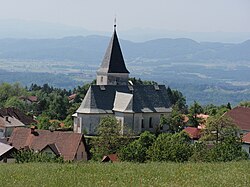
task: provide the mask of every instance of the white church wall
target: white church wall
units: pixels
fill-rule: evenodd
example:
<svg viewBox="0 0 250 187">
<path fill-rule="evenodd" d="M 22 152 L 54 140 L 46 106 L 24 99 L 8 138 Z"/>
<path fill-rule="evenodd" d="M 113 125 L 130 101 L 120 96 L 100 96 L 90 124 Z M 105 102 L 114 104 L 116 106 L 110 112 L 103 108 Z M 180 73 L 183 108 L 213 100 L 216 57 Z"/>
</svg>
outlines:
<svg viewBox="0 0 250 187">
<path fill-rule="evenodd" d="M 83 114 L 78 114 L 79 123 L 80 128 L 75 132 L 93 135 L 97 133 L 96 132 L 98 125 L 103 117 L 108 116 L 108 114 Z M 74 130 L 76 125 L 77 127 L 77 124 L 74 124 Z M 109 114 L 109 115 L 113 115 L 111 114 Z"/>
<path fill-rule="evenodd" d="M 145 127 L 141 129 L 142 132 L 145 131 L 155 132 L 157 128 L 159 128 L 160 121 L 161 115 L 169 115 L 169 113 L 143 113 L 142 115 L 144 126 Z M 166 126 L 164 126 L 162 130 L 161 128 L 161 131 L 165 131 L 169 128 Z"/>
</svg>

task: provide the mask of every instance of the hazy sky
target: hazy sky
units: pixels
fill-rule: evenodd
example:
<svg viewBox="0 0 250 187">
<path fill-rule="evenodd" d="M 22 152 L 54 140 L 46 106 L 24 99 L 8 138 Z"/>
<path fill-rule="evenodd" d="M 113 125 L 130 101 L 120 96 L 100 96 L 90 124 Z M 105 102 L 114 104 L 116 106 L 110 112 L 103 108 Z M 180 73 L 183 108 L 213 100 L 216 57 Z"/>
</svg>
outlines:
<svg viewBox="0 0 250 187">
<path fill-rule="evenodd" d="M 238 32 L 250 32 L 250 0 L 0 0 L 0 19 L 13 19 L 36 20 L 60 23 L 71 25 L 80 26 L 90 30 L 105 31 L 110 31 L 113 24 L 114 16 L 117 15 L 117 24 L 120 30 L 127 30 L 135 28 L 149 28 L 185 31 L 202 31 L 211 32 L 215 31 Z"/>
</svg>

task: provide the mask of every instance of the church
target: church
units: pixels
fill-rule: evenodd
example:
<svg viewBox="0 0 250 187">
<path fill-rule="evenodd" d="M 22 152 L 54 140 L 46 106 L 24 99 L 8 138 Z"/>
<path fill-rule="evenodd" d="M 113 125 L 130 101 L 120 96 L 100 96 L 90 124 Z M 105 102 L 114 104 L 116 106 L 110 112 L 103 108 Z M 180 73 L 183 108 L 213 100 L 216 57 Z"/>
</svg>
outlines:
<svg viewBox="0 0 250 187">
<path fill-rule="evenodd" d="M 134 85 L 129 79 L 129 75 L 130 73 L 126 67 L 117 35 L 116 26 L 114 24 L 114 31 L 101 65 L 97 72 L 97 81 L 96 85 L 91 85 L 86 94 L 80 106 L 74 115 L 74 132 L 87 134 L 88 135 L 96 135 L 98 125 L 103 117 L 110 115 L 115 117 L 121 125 L 121 130 L 123 134 L 126 129 L 130 129 L 134 134 L 139 134 L 145 130 L 153 132 L 158 128 L 162 131 L 168 130 L 166 126 L 159 128 L 160 118 L 161 116 L 170 114 L 171 110 L 171 103 L 165 85 Z"/>
</svg>

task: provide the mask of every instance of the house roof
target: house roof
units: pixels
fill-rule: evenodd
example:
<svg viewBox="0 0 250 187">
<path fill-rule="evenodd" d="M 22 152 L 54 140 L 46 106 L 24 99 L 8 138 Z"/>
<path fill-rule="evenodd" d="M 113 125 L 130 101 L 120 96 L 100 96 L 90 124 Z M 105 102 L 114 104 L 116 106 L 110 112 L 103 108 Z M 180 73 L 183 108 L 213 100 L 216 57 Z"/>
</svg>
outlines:
<svg viewBox="0 0 250 187">
<path fill-rule="evenodd" d="M 132 108 L 133 106 L 133 94 L 118 92 L 116 92 L 114 103 L 113 111 L 114 109 L 114 111 L 125 112 L 133 112 Z"/>
<path fill-rule="evenodd" d="M 246 143 L 250 144 L 250 132 L 249 132 L 243 136 L 242 140 L 245 144 Z"/>
<path fill-rule="evenodd" d="M 51 144 L 47 144 L 43 149 L 40 150 L 42 151 L 46 149 L 47 148 L 51 149 L 54 153 L 55 155 L 60 156 L 61 155 L 55 143 Z"/>
<path fill-rule="evenodd" d="M 39 151 L 43 150 L 47 145 L 52 146 L 51 144 L 55 144 L 57 149 L 60 154 L 64 159 L 65 160 L 74 160 L 78 148 L 82 140 L 83 141 L 84 141 L 84 137 L 82 134 L 78 133 L 66 132 L 56 131 L 40 130 L 36 130 L 32 133 L 31 129 L 25 128 L 15 128 L 9 140 L 9 144 L 10 143 L 17 149 L 28 147 L 31 149 Z"/>
<path fill-rule="evenodd" d="M 2 156 L 11 150 L 16 149 L 14 147 L 4 143 L 0 142 L 0 158 Z"/>
<path fill-rule="evenodd" d="M 36 122 L 32 117 L 25 114 L 19 110 L 15 108 L 11 107 L 9 108 L 1 108 L 0 111 L 0 117 L 4 117 L 8 116 L 13 118 L 13 117 L 20 121 L 21 122 L 26 125 L 29 125 L 33 123 L 37 123 Z"/>
<path fill-rule="evenodd" d="M 229 111 L 225 113 L 225 115 L 230 117 L 237 126 L 242 130 L 250 131 L 250 108 L 248 107 L 243 107 L 237 106 L 239 107 L 236 107 Z"/>
<path fill-rule="evenodd" d="M 123 110 L 128 107 L 131 102 L 132 106 L 132 112 L 142 113 L 147 112 L 171 112 L 171 103 L 165 86 L 160 84 L 157 88 L 153 85 L 135 85 L 131 86 L 123 85 L 103 85 L 102 88 L 98 85 L 92 85 L 89 89 L 79 108 L 78 107 L 77 113 L 113 113 L 113 109 Z M 118 101 L 119 100 L 125 100 L 128 102 Z"/>
<path fill-rule="evenodd" d="M 103 158 L 101 162 L 110 162 L 108 161 L 117 162 L 118 161 L 118 157 L 117 154 L 111 154 L 103 156 Z"/>
<path fill-rule="evenodd" d="M 69 96 L 68 95 L 68 100 L 70 100 L 70 101 L 75 99 L 77 95 L 78 94 L 73 94 Z"/>
<path fill-rule="evenodd" d="M 116 29 L 114 29 L 114 32 L 111 39 L 107 49 L 103 60 L 101 66 L 97 72 L 102 73 L 129 73 L 129 72 L 126 67 L 123 57 L 122 53 L 118 39 L 116 32 Z"/>
<path fill-rule="evenodd" d="M 24 125 L 20 120 L 16 119 L 13 115 L 13 117 L 9 116 L 3 116 L 5 117 L 0 116 L 0 127 L 25 127 L 25 123 Z"/>
<path fill-rule="evenodd" d="M 29 100 L 31 102 L 37 102 L 38 100 L 37 96 L 22 96 L 18 98 L 25 100 Z"/>
<path fill-rule="evenodd" d="M 200 138 L 201 134 L 201 130 L 195 127 L 186 127 L 184 130 L 189 136 L 191 139 L 196 139 L 196 140 Z"/>
</svg>

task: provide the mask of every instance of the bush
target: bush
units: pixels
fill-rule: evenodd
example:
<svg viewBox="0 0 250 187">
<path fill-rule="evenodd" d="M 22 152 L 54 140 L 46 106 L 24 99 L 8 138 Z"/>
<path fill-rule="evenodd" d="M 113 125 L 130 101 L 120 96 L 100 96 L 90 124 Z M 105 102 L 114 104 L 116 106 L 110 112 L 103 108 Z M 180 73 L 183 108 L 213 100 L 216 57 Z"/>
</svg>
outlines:
<svg viewBox="0 0 250 187">
<path fill-rule="evenodd" d="M 132 142 L 126 146 L 122 147 L 119 152 L 119 158 L 123 161 L 141 162 L 145 162 L 147 158 L 147 152 L 148 148 L 152 145 L 155 140 L 155 135 L 147 131 L 146 131 L 140 135 L 139 139 Z"/>
<path fill-rule="evenodd" d="M 48 162 L 63 163 L 64 161 L 62 157 L 50 156 L 45 153 L 38 152 L 38 153 L 32 150 L 20 150 L 13 154 L 13 155 L 15 159 L 16 163 L 20 163 L 37 162 Z"/>
<path fill-rule="evenodd" d="M 244 151 L 242 150 L 241 143 L 238 141 L 233 137 L 228 137 L 227 139 L 222 142 L 218 143 L 216 143 L 212 149 L 210 151 L 208 155 L 209 157 L 209 161 L 222 161 L 224 162 L 238 160 L 244 160 L 248 159 L 248 154 Z"/>
<path fill-rule="evenodd" d="M 158 136 L 158 137 L 151 147 L 149 148 L 148 153 L 148 157 L 153 161 L 168 161 L 179 162 L 183 162 L 188 160 L 192 154 L 192 148 L 190 144 L 190 140 L 185 132 L 180 132 L 182 133 L 170 134 L 162 134 Z"/>
<path fill-rule="evenodd" d="M 248 154 L 244 151 L 242 149 L 241 144 L 236 138 L 232 136 L 233 137 L 228 137 L 222 142 L 215 143 L 212 147 L 209 148 L 208 146 L 203 143 L 195 143 L 194 145 L 194 149 L 193 154 L 190 159 L 190 161 L 194 161 L 211 162 L 224 162 L 233 161 L 244 160 L 248 159 Z"/>
<path fill-rule="evenodd" d="M 189 159 L 190 161 L 199 162 L 205 162 L 209 161 L 209 149 L 207 145 L 202 142 L 195 142 L 197 143 L 193 144 L 193 153 L 191 157 Z"/>
</svg>

